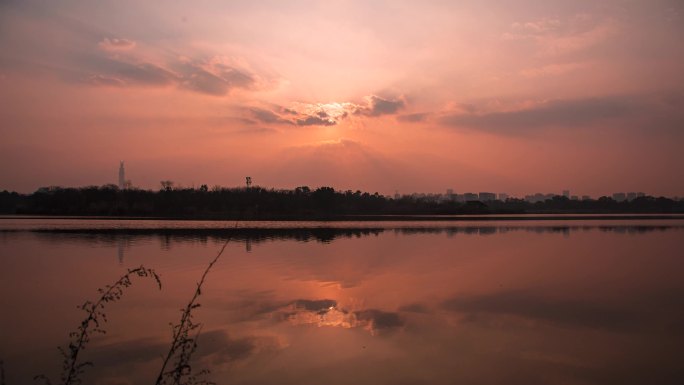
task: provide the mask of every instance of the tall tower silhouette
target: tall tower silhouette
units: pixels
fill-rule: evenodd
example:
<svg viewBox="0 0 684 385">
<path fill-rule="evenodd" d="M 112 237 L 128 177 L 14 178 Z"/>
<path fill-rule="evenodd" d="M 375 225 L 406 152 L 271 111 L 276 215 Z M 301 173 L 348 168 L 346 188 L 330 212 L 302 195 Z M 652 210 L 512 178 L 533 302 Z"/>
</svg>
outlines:
<svg viewBox="0 0 684 385">
<path fill-rule="evenodd" d="M 120 161 L 119 174 L 118 185 L 119 189 L 124 189 L 125 187 L 125 177 L 124 162 L 122 161 Z"/>
</svg>

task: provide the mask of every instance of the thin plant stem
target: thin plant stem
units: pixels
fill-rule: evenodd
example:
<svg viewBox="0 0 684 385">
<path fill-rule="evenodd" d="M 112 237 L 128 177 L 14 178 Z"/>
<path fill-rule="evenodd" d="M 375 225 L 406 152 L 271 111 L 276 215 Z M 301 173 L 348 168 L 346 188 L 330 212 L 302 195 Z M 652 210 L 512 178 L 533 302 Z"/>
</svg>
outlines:
<svg viewBox="0 0 684 385">
<path fill-rule="evenodd" d="M 89 341 L 92 333 L 107 333 L 100 325 L 107 322 L 107 316 L 104 312 L 105 304 L 119 300 L 123 295 L 125 289 L 132 285 L 131 277 L 150 277 L 154 279 L 161 291 L 161 281 L 158 274 L 152 269 L 149 269 L 142 266 L 132 269 L 128 269 L 127 273 L 120 277 L 114 284 L 98 289 L 101 295 L 96 302 L 87 301 L 79 307 L 87 313 L 87 317 L 81 322 L 76 331 L 69 333 L 71 340 L 67 349 L 59 348 L 63 358 L 61 382 L 63 385 L 80 384 L 82 380 L 78 377 L 84 372 L 84 368 L 93 364 L 90 362 L 79 362 L 79 357 Z M 44 375 L 38 375 L 33 379 L 41 379 L 48 384 L 52 382 Z"/>
<path fill-rule="evenodd" d="M 197 301 L 202 292 L 202 287 L 209 272 L 223 254 L 230 240 L 230 236 L 223 245 L 218 253 L 206 268 L 196 286 L 195 291 L 191 299 L 182 311 L 182 315 L 178 325 L 173 326 L 173 338 L 168 352 L 165 357 L 155 383 L 157 385 L 161 385 L 165 383 L 167 377 L 173 376 L 173 384 L 179 384 L 182 376 L 189 373 L 190 366 L 188 362 L 197 345 L 196 342 L 197 336 L 193 338 L 187 337 L 190 331 L 201 326 L 192 322 L 192 311 L 201 305 Z M 179 355 L 173 369 L 167 370 L 172 358 L 178 354 Z"/>
</svg>

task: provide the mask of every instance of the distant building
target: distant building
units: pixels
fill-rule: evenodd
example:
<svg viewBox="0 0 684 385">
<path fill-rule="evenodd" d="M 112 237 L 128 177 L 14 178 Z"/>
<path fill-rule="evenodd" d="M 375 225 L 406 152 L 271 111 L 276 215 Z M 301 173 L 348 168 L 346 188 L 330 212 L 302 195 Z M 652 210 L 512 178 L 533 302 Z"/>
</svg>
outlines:
<svg viewBox="0 0 684 385">
<path fill-rule="evenodd" d="M 467 202 L 468 201 L 477 201 L 478 199 L 478 194 L 472 193 L 464 193 L 463 196 L 463 200 Z"/>
<path fill-rule="evenodd" d="M 498 195 L 498 199 L 502 201 L 506 201 L 509 197 L 510 196 L 506 193 L 499 193 Z"/>
<path fill-rule="evenodd" d="M 480 192 L 478 196 L 480 201 L 492 201 L 496 200 L 496 195 L 495 193 L 485 192 Z"/>
<path fill-rule="evenodd" d="M 591 200 L 591 196 L 587 195 L 583 195 L 581 199 L 584 201 L 589 200 Z"/>
<path fill-rule="evenodd" d="M 626 198 L 628 201 L 632 201 L 632 200 L 636 199 L 637 195 L 637 193 L 635 192 L 629 192 L 628 194 L 627 192 Z"/>
<path fill-rule="evenodd" d="M 613 193 L 612 195 L 612 199 L 618 202 L 621 202 L 626 200 L 626 194 L 624 193 Z"/>
<path fill-rule="evenodd" d="M 570 199 L 574 201 L 580 200 L 578 199 L 580 198 L 576 195 L 572 195 Z"/>
<path fill-rule="evenodd" d="M 569 199 L 570 197 L 570 191 L 568 190 L 563 190 L 562 195 L 564 197 Z"/>
<path fill-rule="evenodd" d="M 118 180 L 118 185 L 119 189 L 125 189 L 126 187 L 125 173 L 124 166 L 124 162 L 120 161 L 119 173 Z"/>
<path fill-rule="evenodd" d="M 526 195 L 525 198 L 526 201 L 531 203 L 542 202 L 552 199 L 555 195 L 551 193 L 545 194 L 540 193 L 536 193 L 533 195 Z"/>
<path fill-rule="evenodd" d="M 645 193 L 641 192 L 637 192 L 637 198 L 640 198 L 645 196 Z"/>
</svg>

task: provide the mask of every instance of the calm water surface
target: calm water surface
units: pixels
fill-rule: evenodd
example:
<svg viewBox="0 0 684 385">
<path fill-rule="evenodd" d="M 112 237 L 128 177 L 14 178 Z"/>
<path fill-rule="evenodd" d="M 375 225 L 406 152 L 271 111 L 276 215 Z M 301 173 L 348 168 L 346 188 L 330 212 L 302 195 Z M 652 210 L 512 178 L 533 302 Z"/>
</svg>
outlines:
<svg viewBox="0 0 684 385">
<path fill-rule="evenodd" d="M 126 269 L 143 265 L 156 269 L 164 283 L 161 291 L 149 280 L 136 280 L 122 300 L 107 307 L 107 334 L 93 339 L 83 358 L 94 362 L 83 381 L 89 384 L 152 384 L 170 341 L 169 323 L 177 321 L 205 267 L 229 238 L 227 250 L 209 275 L 194 319 L 204 324 L 192 368 L 211 370 L 208 379 L 224 384 L 684 384 L 684 219 L 614 220 L 573 221 L 365 222 L 273 222 L 245 223 L 221 222 L 0 219 L 0 359 L 4 360 L 7 384 L 30 383 L 33 376 L 42 373 L 57 378 L 61 361 L 56 347 L 64 344 L 84 315 L 75 306 L 97 296 L 97 288 L 116 280 Z"/>
</svg>

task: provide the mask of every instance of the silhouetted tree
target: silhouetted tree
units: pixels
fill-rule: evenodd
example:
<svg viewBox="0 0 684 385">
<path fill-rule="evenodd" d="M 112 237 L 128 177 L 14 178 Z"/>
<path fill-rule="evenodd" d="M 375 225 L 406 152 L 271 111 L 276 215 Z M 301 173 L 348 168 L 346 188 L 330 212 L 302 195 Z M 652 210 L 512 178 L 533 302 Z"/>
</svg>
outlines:
<svg viewBox="0 0 684 385">
<path fill-rule="evenodd" d="M 173 181 L 168 180 L 164 180 L 160 182 L 160 183 L 162 187 L 162 190 L 166 191 L 170 191 L 173 189 L 174 183 Z"/>
</svg>

